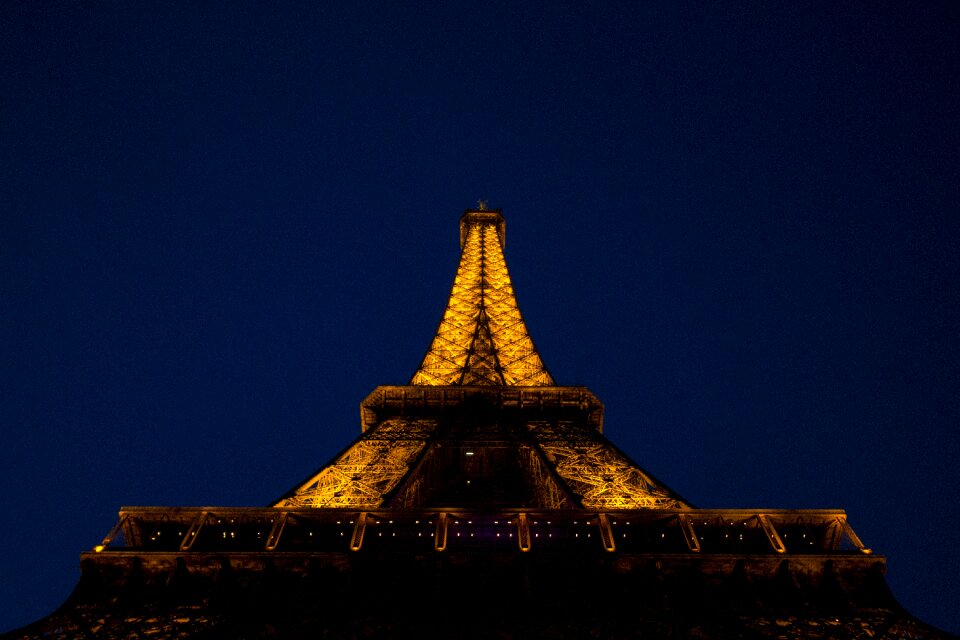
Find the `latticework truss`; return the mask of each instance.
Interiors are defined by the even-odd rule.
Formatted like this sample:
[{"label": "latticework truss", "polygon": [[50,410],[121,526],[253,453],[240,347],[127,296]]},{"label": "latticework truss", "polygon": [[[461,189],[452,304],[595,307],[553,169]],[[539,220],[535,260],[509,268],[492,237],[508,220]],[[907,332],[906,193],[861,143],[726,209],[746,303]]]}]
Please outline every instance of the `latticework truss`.
[{"label": "latticework truss", "polygon": [[554,384],[545,368],[528,333],[517,303],[503,253],[503,217],[497,212],[467,212],[461,222],[462,255],[446,309],[430,348],[410,384],[435,386],[472,385],[544,386]]},{"label": "latticework truss", "polygon": [[[364,434],[333,462],[275,503],[283,508],[380,508],[411,509],[480,506],[487,508],[508,506],[599,511],[611,509],[690,509],[689,505],[630,460],[602,435],[602,405],[586,390],[555,386],[530,338],[516,300],[503,254],[504,220],[499,211],[468,210],[460,220],[461,258],[445,312],[431,346],[408,387],[380,387],[362,405]],[[504,411],[512,414],[508,420],[500,419]]]},{"label": "latticework truss", "polygon": [[309,507],[318,508],[375,508],[382,505],[386,496],[409,471],[413,462],[424,448],[431,432],[436,426],[436,421],[394,418],[385,421],[366,433],[335,460],[273,506],[295,508]]},{"label": "latticework truss", "polygon": [[[456,505],[469,506],[461,484],[495,484],[510,504],[550,509],[585,509],[593,511],[633,509],[690,509],[689,505],[645,472],[584,420],[530,420],[520,433],[493,423],[465,428],[459,417],[445,420],[390,417],[369,429],[335,460],[273,505],[286,508],[424,508],[448,505],[451,494],[457,496]],[[458,454],[451,457],[450,452],[468,451],[473,470],[460,467]],[[506,446],[520,452],[516,457],[496,453]],[[490,496],[473,497],[482,501]],[[506,478],[515,478],[503,486]],[[407,410],[420,411],[412,405]]]},{"label": "latticework truss", "polygon": [[536,447],[526,447],[528,469],[532,477],[532,483],[536,490],[536,505],[549,509],[571,509],[575,507],[572,501],[565,493],[548,468],[549,463],[544,460],[542,450],[538,451]]},{"label": "latticework truss", "polygon": [[574,423],[530,422],[528,427],[542,451],[557,473],[574,493],[578,495],[584,508],[597,510],[612,509],[684,509],[690,507],[672,492],[660,485],[603,437]]}]

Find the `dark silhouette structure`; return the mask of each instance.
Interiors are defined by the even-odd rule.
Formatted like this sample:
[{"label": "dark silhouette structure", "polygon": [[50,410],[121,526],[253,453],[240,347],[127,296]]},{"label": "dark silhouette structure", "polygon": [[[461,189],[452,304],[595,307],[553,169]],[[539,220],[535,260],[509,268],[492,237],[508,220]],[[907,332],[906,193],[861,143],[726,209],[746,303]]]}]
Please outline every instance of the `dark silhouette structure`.
[{"label": "dark silhouette structure", "polygon": [[603,436],[603,405],[587,388],[556,385],[537,353],[518,308],[504,259],[504,218],[485,207],[465,212],[461,220],[462,255],[446,310],[428,352],[408,385],[377,387],[361,404],[362,434],[339,455],[266,508],[122,508],[118,524],[96,548],[82,555],[82,577],[73,595],[54,614],[3,638],[583,638],[941,638],[947,635],[913,618],[898,605],[884,581],[885,559],[864,547],[841,510],[698,509],[649,474]]}]

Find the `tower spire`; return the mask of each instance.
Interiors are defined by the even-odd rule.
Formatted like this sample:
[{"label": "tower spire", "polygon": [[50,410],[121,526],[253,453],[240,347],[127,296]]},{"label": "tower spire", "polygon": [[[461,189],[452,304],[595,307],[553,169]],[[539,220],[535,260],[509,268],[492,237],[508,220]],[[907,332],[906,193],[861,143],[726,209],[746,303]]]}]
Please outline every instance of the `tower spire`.
[{"label": "tower spire", "polygon": [[503,253],[505,241],[505,222],[500,209],[488,209],[483,202],[478,208],[465,211],[460,222],[461,258],[446,308],[432,343],[411,381],[412,385],[439,386],[548,386],[554,383],[538,354],[519,310]]}]

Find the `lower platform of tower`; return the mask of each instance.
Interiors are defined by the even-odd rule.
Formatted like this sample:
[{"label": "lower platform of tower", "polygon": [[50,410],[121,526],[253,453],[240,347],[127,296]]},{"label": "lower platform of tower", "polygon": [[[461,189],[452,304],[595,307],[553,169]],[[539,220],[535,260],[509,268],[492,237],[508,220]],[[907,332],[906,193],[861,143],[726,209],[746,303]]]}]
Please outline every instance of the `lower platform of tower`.
[{"label": "lower platform of tower", "polygon": [[841,544],[847,534],[836,512],[775,512],[758,514],[700,510],[638,514],[556,514],[281,512],[274,510],[157,510],[127,510],[113,540],[82,556],[82,579],[68,601],[52,615],[3,638],[264,638],[942,638],[951,637],[914,619],[897,604],[884,579],[885,559],[860,546]]}]

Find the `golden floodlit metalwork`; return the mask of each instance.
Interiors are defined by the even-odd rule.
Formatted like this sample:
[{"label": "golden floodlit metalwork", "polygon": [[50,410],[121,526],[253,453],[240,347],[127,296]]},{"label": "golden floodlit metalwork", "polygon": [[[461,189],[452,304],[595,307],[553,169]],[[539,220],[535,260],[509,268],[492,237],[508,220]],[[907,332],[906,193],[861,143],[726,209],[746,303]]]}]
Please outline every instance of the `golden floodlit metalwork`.
[{"label": "golden floodlit metalwork", "polygon": [[436,426],[436,421],[391,419],[380,424],[377,429],[363,437],[351,446],[334,461],[296,490],[295,494],[278,502],[275,506],[280,507],[376,508],[383,503],[383,499],[409,471],[412,462],[424,447],[430,434]]},{"label": "golden floodlit metalwork", "polygon": [[863,544],[840,509],[697,509],[629,458],[604,436],[603,403],[586,387],[556,385],[536,349],[519,310],[504,257],[505,219],[482,201],[460,219],[461,258],[443,316],[426,353],[409,384],[377,386],[360,404],[361,435],[331,460],[267,507],[123,507],[111,532],[81,558],[81,581],[66,603],[43,620],[0,637],[5,640],[246,638],[264,640],[307,638],[581,638],[884,638],[939,639],[948,637],[909,615],[896,603],[882,577],[886,561]]},{"label": "golden floodlit metalwork", "polygon": [[[391,419],[365,426],[364,434],[335,460],[273,505],[286,508],[321,507],[365,508],[438,506],[445,501],[456,504],[453,494],[430,489],[450,482],[451,465],[447,453],[451,445],[470,448],[470,460],[459,466],[485,470],[466,475],[458,468],[459,481],[492,486],[490,475],[514,470],[527,481],[514,480],[514,487],[501,488],[501,499],[549,508],[592,509],[685,509],[690,507],[668,488],[662,486],[599,433],[602,423],[579,420],[527,422],[526,428],[509,428],[504,424],[471,426],[449,415],[442,425],[436,421]],[[447,306],[435,336],[410,386],[470,388],[538,388],[538,402],[558,400],[568,387],[556,387],[537,352],[519,310],[504,257],[505,220],[500,212],[481,209],[466,212],[461,219],[461,257]],[[406,410],[426,401],[408,390],[402,390]],[[472,396],[476,407],[484,395],[472,392],[457,396],[459,403]],[[470,502],[472,491],[464,485],[456,500]],[[591,396],[595,411],[603,407]],[[519,455],[503,454],[505,446]]]},{"label": "golden floodlit metalwork", "polygon": [[602,510],[637,509],[685,509],[689,506],[655,481],[650,476],[598,434],[582,429],[576,424],[529,423],[529,427],[548,461],[553,465],[557,473],[580,498],[582,508]]},{"label": "golden floodlit metalwork", "polygon": [[411,382],[415,385],[489,385],[534,386],[552,385],[553,381],[536,351],[519,310],[503,253],[505,223],[500,211],[479,210],[466,212],[461,221],[461,257],[447,306],[435,337]]}]

